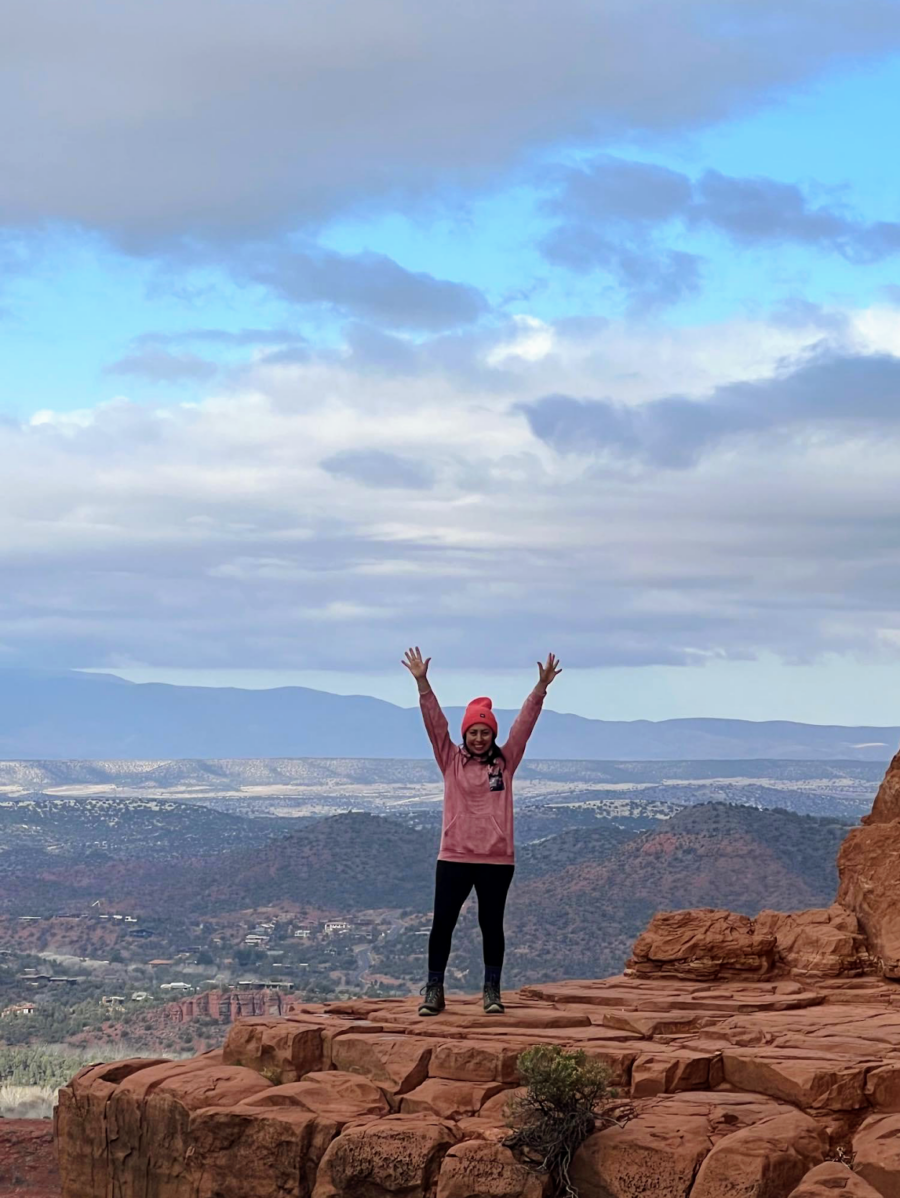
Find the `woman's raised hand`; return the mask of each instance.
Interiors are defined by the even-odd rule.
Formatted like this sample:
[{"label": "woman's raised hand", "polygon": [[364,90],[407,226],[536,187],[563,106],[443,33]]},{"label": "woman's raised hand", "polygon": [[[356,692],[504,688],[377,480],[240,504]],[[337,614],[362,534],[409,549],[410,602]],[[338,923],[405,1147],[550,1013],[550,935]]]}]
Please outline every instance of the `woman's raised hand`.
[{"label": "woman's raised hand", "polygon": [[423,661],[419,647],[414,648],[410,647],[406,652],[405,657],[401,662],[417,680],[425,678],[431,658],[428,658]]},{"label": "woman's raised hand", "polygon": [[552,653],[548,654],[546,663],[537,662],[539,673],[539,688],[545,690],[561,671],[557,658]]}]

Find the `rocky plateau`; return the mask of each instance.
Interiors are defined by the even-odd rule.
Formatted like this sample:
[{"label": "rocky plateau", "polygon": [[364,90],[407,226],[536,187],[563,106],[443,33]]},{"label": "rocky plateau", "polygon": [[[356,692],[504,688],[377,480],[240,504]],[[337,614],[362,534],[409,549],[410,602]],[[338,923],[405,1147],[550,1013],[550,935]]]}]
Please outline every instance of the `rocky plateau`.
[{"label": "rocky plateau", "polygon": [[660,913],[638,939],[623,977],[527,986],[508,996],[506,1016],[484,1016],[476,999],[451,996],[446,1013],[420,1020],[413,999],[286,1005],[281,1014],[241,1018],[231,1026],[223,1048],[186,1061],[140,1059],[88,1066],[61,1090],[54,1122],[64,1198],[543,1198],[549,1187],[504,1148],[506,1103],[520,1086],[516,1060],[523,1049],[542,1042],[577,1048],[608,1066],[622,1103],[620,1123],[589,1135],[574,1161],[573,1177],[582,1198],[849,1198],[900,1197],[900,753],[890,766],[870,816],[849,834],[840,852],[838,901],[826,909],[790,913],[764,912],[756,918],[710,909]]}]

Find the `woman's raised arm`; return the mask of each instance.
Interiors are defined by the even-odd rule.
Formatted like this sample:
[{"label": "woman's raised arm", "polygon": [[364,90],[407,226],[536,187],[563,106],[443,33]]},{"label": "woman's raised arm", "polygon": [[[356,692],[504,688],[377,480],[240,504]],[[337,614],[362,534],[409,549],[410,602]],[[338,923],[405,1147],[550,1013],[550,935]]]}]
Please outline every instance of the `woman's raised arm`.
[{"label": "woman's raised arm", "polygon": [[426,676],[431,657],[423,661],[420,649],[411,647],[407,650],[402,663],[416,679],[420,697],[420,708],[436,761],[443,774],[448,768],[454,746],[449,734],[448,722]]},{"label": "woman's raised arm", "polygon": [[556,657],[551,653],[544,664],[538,661],[539,679],[535,687],[526,699],[520,712],[513,723],[503,751],[509,770],[514,771],[520,762],[541,711],[547,688],[561,671]]}]

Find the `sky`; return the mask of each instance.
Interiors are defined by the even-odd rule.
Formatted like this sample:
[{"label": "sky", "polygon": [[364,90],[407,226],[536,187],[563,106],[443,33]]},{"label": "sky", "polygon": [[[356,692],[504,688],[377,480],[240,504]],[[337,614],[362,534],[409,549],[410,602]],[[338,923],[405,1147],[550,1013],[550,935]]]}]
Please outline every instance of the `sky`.
[{"label": "sky", "polygon": [[485,692],[512,706],[536,678],[535,660],[554,650],[564,665],[549,705],[597,718],[717,717],[900,724],[900,378],[900,0],[460,0],[423,5],[406,0],[43,1],[10,0],[0,56],[0,666],[64,667],[201,685],[307,685],[411,704],[415,696],[399,658],[409,644],[432,656],[435,688],[451,704]]}]

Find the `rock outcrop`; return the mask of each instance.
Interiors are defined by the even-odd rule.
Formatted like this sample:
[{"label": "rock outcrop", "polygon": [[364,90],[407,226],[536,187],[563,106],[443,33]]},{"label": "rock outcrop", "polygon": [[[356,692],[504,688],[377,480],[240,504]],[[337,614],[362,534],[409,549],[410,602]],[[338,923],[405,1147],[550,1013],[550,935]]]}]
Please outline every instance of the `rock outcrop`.
[{"label": "rock outcrop", "polygon": [[[223,1049],[186,1061],[135,1060],[85,1068],[61,1091],[56,1120],[64,1198],[250,1198],[277,1193],[284,1198],[541,1198],[547,1188],[504,1148],[506,1103],[518,1086],[517,1057],[523,1049],[539,1042],[578,1048],[607,1065],[633,1117],[588,1138],[576,1160],[574,1173],[582,1198],[780,1198],[842,1188],[849,1194],[900,1195],[900,987],[873,978],[823,979],[804,985],[789,979],[732,983],[624,977],[527,987],[510,997],[506,1017],[485,1017],[475,999],[455,999],[440,1017],[419,1020],[414,999],[296,1005],[288,1016],[248,1018],[232,1026]],[[828,1162],[839,1151],[855,1155],[855,1172]]]},{"label": "rock outcrop", "polygon": [[872,963],[856,915],[837,903],[829,908],[790,913],[764,911],[754,919],[725,910],[703,909],[658,913],[636,942],[625,972],[642,977],[668,977],[686,980],[727,981],[745,979],[854,977],[872,971]]},{"label": "rock outcrop", "polygon": [[863,826],[850,831],[842,846],[838,858],[839,883],[838,902],[857,917],[878,971],[888,978],[900,979],[900,830],[900,752],[892,761],[876,796],[871,814],[863,819]]}]

